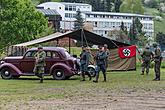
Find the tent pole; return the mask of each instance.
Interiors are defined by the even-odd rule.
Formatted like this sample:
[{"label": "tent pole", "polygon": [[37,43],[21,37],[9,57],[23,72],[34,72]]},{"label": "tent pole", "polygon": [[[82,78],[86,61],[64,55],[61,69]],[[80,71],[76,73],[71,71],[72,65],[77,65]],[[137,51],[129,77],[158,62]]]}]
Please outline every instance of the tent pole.
[{"label": "tent pole", "polygon": [[71,47],[70,40],[70,36],[69,39],[69,55],[70,53],[70,45]]},{"label": "tent pole", "polygon": [[83,31],[81,28],[81,46],[83,46],[83,36],[82,33],[83,35],[82,31]]}]

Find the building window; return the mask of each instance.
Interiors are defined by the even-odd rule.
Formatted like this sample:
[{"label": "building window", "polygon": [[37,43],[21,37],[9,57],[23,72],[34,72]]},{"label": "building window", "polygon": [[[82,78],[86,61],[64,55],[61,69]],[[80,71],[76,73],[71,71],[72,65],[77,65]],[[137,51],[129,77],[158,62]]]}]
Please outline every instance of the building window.
[{"label": "building window", "polygon": [[65,12],[65,17],[69,17],[67,12],[66,14]]},{"label": "building window", "polygon": [[97,22],[94,22],[94,27],[97,27]]},{"label": "building window", "polygon": [[65,8],[65,10],[69,10],[68,7],[70,6],[66,5]]},{"label": "building window", "polygon": [[76,6],[73,6],[73,11],[76,11]]},{"label": "building window", "polygon": [[107,34],[107,31],[105,31],[105,34]]},{"label": "building window", "polygon": [[69,11],[72,11],[72,6],[69,6]]}]

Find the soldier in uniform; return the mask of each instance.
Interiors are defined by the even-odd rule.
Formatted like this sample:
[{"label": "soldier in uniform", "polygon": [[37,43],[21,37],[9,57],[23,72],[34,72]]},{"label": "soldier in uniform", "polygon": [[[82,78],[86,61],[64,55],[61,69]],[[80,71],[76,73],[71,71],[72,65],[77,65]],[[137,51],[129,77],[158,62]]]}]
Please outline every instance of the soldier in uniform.
[{"label": "soldier in uniform", "polygon": [[104,82],[106,82],[106,68],[105,61],[107,56],[106,52],[105,52],[103,47],[101,46],[99,46],[99,49],[97,53],[96,54],[96,58],[95,56],[96,62],[96,80],[92,81],[97,83],[99,78],[99,72],[102,71],[104,79]]},{"label": "soldier in uniform", "polygon": [[155,64],[154,67],[155,75],[155,79],[153,80],[158,81],[160,80],[160,69],[162,57],[161,56],[161,51],[159,47],[158,47],[156,43],[154,43],[153,46],[155,48],[154,55],[154,60]]},{"label": "soldier in uniform", "polygon": [[36,76],[40,78],[40,83],[43,83],[43,80],[44,68],[46,65],[45,60],[46,54],[43,50],[43,47],[40,45],[39,45],[37,53],[36,52],[35,57],[36,61],[35,59],[35,65],[34,70],[33,70]]},{"label": "soldier in uniform", "polygon": [[89,54],[86,49],[86,46],[83,46],[82,49],[82,51],[80,55],[80,66],[81,74],[83,79],[80,81],[85,81],[85,75],[86,73],[89,77],[89,80],[91,80],[91,76],[88,71],[89,59]]},{"label": "soldier in uniform", "polygon": [[108,45],[106,44],[104,44],[104,50],[107,56],[105,60],[105,64],[106,70],[107,72],[108,65],[108,61],[110,60],[108,60],[110,53],[108,49]]},{"label": "soldier in uniform", "polygon": [[144,51],[143,52],[141,56],[142,58],[142,62],[143,60],[142,65],[142,71],[141,75],[144,75],[144,72],[146,68],[146,72],[147,76],[149,72],[150,63],[153,58],[153,54],[152,51],[149,50],[149,46],[146,46]]}]

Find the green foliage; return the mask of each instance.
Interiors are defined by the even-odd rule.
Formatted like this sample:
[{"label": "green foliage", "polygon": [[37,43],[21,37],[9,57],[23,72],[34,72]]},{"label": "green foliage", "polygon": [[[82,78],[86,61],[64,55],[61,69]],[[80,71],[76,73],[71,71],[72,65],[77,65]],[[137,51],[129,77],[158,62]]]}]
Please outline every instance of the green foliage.
[{"label": "green foliage", "polygon": [[137,17],[133,19],[132,24],[130,28],[129,35],[130,39],[130,43],[133,44],[138,44],[138,41],[140,41],[140,37],[145,35],[144,34],[142,31],[142,24],[138,18]]},{"label": "green foliage", "polygon": [[157,8],[158,6],[158,1],[156,0],[145,0],[144,4],[146,7],[153,8]]},{"label": "green foliage", "polygon": [[47,19],[41,14],[43,13],[38,12],[29,0],[1,0],[1,7],[2,7],[0,15],[1,16],[0,25],[1,29],[0,34],[0,38],[1,42],[0,43],[0,47],[1,49],[9,45],[12,45],[17,43],[21,43],[27,41],[29,41],[36,38],[36,36],[40,34],[42,32],[47,28]]},{"label": "green foliage", "polygon": [[115,0],[114,2],[115,8],[115,12],[120,12],[120,5],[122,4],[122,0]]},{"label": "green foliage", "polygon": [[83,25],[84,21],[82,17],[81,12],[80,10],[77,10],[75,18],[76,18],[74,25],[74,28],[75,30],[82,29],[84,24]]},{"label": "green foliage", "polygon": [[143,6],[141,0],[123,0],[123,1],[120,7],[120,12],[128,13],[132,13],[143,14],[144,12]]},{"label": "green foliage", "polygon": [[159,32],[158,34],[157,32],[156,39],[156,43],[157,41],[160,45],[165,46],[165,34],[161,32]]}]

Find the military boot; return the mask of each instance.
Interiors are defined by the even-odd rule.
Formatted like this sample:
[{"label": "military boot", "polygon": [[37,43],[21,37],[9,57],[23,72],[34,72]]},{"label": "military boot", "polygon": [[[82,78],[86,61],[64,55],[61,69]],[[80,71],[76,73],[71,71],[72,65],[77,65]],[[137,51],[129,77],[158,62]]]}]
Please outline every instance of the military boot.
[{"label": "military boot", "polygon": [[89,79],[89,82],[92,78],[92,77],[90,73],[88,72],[85,73],[88,75]]},{"label": "military boot", "polygon": [[85,73],[83,71],[82,76],[82,80],[80,81],[85,81]]},{"label": "military boot", "polygon": [[98,83],[98,81],[99,75],[96,75],[96,80],[93,80],[93,82]]},{"label": "military boot", "polygon": [[104,75],[104,81],[102,82],[106,82],[106,74],[104,72],[103,77]]}]

